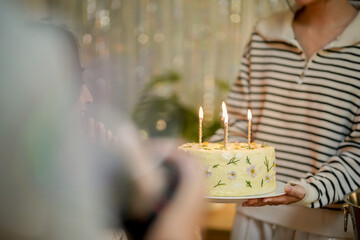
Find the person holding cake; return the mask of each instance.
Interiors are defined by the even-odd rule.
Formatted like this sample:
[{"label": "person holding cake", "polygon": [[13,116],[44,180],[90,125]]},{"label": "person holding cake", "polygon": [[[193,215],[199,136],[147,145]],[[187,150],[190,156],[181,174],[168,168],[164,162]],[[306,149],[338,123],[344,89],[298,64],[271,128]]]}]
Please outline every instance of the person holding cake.
[{"label": "person holding cake", "polygon": [[[232,235],[232,239],[323,239],[327,238],[338,239],[352,238],[352,232],[343,232],[343,216],[340,202],[346,194],[360,187],[360,30],[360,14],[347,0],[296,0],[296,7],[284,12],[280,12],[258,22],[255,27],[249,43],[245,51],[238,77],[229,94],[227,101],[229,116],[229,142],[247,142],[247,112],[250,107],[253,114],[252,141],[276,147],[276,179],[289,184],[285,188],[286,195],[270,198],[250,199],[238,207]],[[221,128],[210,140],[216,142],[223,140],[223,131]],[[263,208],[251,208],[256,206]]]}]

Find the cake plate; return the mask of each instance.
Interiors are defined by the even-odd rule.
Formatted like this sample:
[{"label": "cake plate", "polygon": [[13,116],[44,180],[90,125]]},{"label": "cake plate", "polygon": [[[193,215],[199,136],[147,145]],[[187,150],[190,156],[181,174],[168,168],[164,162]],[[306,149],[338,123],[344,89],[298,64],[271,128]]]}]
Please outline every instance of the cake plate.
[{"label": "cake plate", "polygon": [[275,191],[266,194],[256,195],[252,195],[237,197],[225,197],[209,196],[205,196],[205,198],[208,202],[217,203],[240,203],[244,202],[249,199],[262,198],[273,197],[283,195],[285,194],[284,189],[284,188],[286,185],[286,183],[276,181],[276,187]]}]

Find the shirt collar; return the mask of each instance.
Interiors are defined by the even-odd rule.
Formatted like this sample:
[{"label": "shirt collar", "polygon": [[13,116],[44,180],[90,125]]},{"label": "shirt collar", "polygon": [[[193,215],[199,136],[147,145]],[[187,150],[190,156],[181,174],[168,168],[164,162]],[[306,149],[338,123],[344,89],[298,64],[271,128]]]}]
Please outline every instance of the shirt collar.
[{"label": "shirt collar", "polygon": [[[292,23],[294,18],[294,13],[289,10],[278,12],[268,17],[263,19],[258,22],[254,30],[266,40],[278,40],[287,42],[301,48],[296,40],[294,32],[292,27]],[[337,36],[334,40],[324,47],[324,49],[342,47],[351,45],[355,45],[360,43],[360,12],[357,15],[341,34]]]}]

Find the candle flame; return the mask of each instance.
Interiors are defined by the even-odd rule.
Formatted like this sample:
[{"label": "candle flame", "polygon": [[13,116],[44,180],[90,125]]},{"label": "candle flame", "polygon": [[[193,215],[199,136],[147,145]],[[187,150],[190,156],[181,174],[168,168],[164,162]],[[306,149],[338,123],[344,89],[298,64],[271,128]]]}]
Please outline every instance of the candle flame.
[{"label": "candle flame", "polygon": [[228,117],[226,105],[223,101],[222,104],[222,117],[224,121],[224,124],[227,124],[228,122]]},{"label": "candle flame", "polygon": [[227,111],[226,106],[224,100],[222,103],[222,118],[225,118],[225,116],[227,113]]},{"label": "candle flame", "polygon": [[199,117],[202,121],[203,117],[203,109],[200,105],[199,113]]},{"label": "candle flame", "polygon": [[251,121],[252,119],[252,114],[250,109],[248,109],[248,120]]}]

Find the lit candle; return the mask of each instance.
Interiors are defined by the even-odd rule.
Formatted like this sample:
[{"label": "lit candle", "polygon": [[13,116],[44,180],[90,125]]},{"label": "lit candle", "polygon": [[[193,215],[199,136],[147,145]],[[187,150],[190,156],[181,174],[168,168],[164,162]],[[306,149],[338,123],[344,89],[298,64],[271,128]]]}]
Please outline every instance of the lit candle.
[{"label": "lit candle", "polygon": [[251,138],[251,128],[252,114],[250,109],[248,109],[248,144],[250,148]]},{"label": "lit candle", "polygon": [[224,102],[222,102],[222,117],[224,121],[224,147],[226,148],[228,144],[228,116],[226,106]]},{"label": "lit candle", "polygon": [[199,114],[199,144],[203,143],[202,142],[202,131],[203,115],[203,110],[201,106],[200,105]]}]

